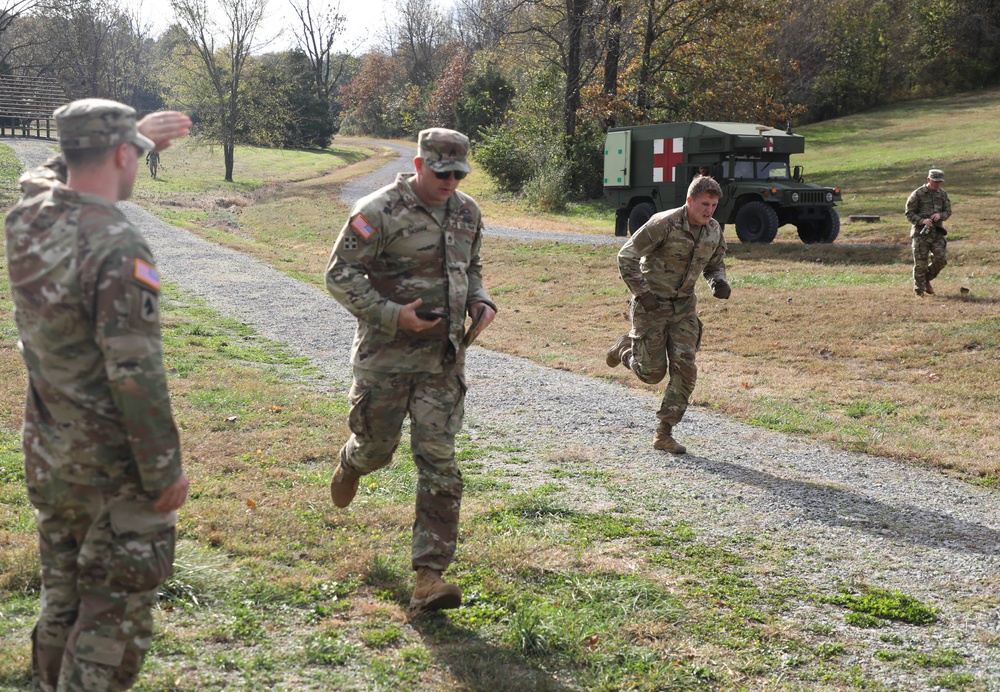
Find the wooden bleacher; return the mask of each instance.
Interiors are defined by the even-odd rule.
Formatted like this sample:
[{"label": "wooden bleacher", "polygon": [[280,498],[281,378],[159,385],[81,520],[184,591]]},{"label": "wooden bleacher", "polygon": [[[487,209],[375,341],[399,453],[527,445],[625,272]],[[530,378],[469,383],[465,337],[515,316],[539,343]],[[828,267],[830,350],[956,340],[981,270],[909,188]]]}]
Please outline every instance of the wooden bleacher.
[{"label": "wooden bleacher", "polygon": [[56,139],[57,135],[52,113],[67,101],[62,89],[55,79],[44,77],[29,77],[10,75],[0,75],[0,136],[17,136]]}]

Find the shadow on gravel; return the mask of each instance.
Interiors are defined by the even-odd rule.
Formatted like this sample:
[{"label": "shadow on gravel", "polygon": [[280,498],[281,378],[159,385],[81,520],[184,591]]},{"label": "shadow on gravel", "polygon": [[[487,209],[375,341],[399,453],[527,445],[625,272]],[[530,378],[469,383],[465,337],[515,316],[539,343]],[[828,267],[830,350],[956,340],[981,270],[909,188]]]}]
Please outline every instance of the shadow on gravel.
[{"label": "shadow on gravel", "polygon": [[530,659],[511,651],[496,647],[481,639],[472,631],[456,625],[440,613],[432,613],[413,619],[410,623],[439,662],[446,667],[461,689],[486,692],[520,692],[524,690],[532,690],[536,692],[570,692],[573,688],[566,686],[532,663]]},{"label": "shadow on gravel", "polygon": [[834,526],[847,527],[880,536],[921,544],[933,548],[995,556],[1000,555],[1000,532],[978,524],[967,522],[939,512],[910,505],[894,506],[864,497],[851,491],[816,483],[791,480],[729,463],[718,462],[698,457],[691,457],[697,467],[735,482],[759,487],[773,496],[776,502],[786,506],[794,505],[800,509],[805,517]]}]

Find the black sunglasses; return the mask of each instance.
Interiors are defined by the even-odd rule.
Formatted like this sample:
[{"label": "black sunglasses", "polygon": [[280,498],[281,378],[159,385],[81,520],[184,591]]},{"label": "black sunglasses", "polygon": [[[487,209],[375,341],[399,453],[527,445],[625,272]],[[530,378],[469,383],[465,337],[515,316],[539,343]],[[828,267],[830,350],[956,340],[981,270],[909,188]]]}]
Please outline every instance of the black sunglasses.
[{"label": "black sunglasses", "polygon": [[463,171],[451,170],[453,171],[445,171],[441,172],[435,171],[434,173],[437,178],[441,180],[446,180],[450,178],[453,173],[455,180],[459,181],[466,177],[467,173]]}]

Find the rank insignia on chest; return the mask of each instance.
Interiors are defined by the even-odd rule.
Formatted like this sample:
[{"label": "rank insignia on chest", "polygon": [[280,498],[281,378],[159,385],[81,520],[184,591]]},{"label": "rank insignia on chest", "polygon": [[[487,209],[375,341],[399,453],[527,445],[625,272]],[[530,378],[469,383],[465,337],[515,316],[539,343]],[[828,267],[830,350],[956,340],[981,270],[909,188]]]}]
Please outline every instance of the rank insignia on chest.
[{"label": "rank insignia on chest", "polygon": [[363,216],[359,214],[350,223],[351,227],[353,227],[358,234],[367,240],[370,236],[374,234],[376,230]]},{"label": "rank insignia on chest", "polygon": [[357,236],[352,234],[350,235],[345,235],[343,242],[343,249],[347,251],[355,251],[359,248],[358,240]]},{"label": "rank insignia on chest", "polygon": [[450,232],[445,232],[445,239],[446,245],[450,246],[454,245],[455,240],[454,233]]}]

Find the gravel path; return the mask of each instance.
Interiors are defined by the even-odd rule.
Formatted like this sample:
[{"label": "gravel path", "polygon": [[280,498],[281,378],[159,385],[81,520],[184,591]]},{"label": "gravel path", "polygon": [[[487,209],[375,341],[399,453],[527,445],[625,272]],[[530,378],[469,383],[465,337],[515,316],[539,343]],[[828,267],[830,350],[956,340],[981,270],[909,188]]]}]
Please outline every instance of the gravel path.
[{"label": "gravel path", "polygon": [[[535,459],[534,464],[498,464],[498,470],[517,483],[552,482],[548,472],[557,465],[570,472],[593,468],[608,472],[613,480],[602,483],[568,475],[560,478],[570,501],[590,509],[622,505],[654,525],[686,520],[702,541],[730,547],[729,539],[752,534],[785,550],[780,569],[749,572],[759,583],[791,578],[807,585],[813,593],[830,594],[837,585],[854,580],[912,595],[940,609],[940,621],[931,627],[891,626],[919,651],[954,650],[966,660],[955,671],[973,673],[985,689],[1000,690],[1000,577],[1000,494],[966,484],[931,471],[880,458],[840,452],[813,442],[744,425],[700,409],[692,409],[677,432],[692,454],[673,458],[650,449],[659,397],[475,347],[469,351],[467,429],[474,438],[489,439],[491,446],[520,446],[519,456]],[[345,392],[351,378],[347,359],[354,327],[353,318],[321,290],[291,278],[250,257],[215,245],[161,222],[132,203],[122,203],[123,210],[148,236],[163,275],[224,313],[246,322],[266,337],[286,344],[313,359],[326,375],[330,390]],[[848,644],[837,665],[853,665],[891,690],[934,690],[928,680],[945,670],[874,660],[883,631],[854,628],[844,624],[842,609],[803,598],[783,614],[796,633],[817,623],[830,626],[836,641]],[[14,142],[17,153],[29,166],[45,158],[36,142]],[[354,194],[371,190],[368,182],[351,188]]]}]

